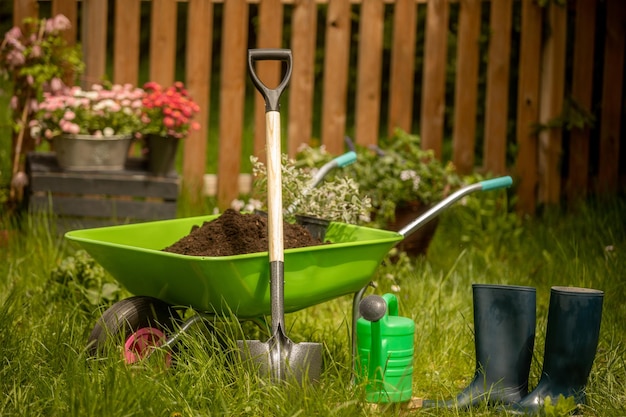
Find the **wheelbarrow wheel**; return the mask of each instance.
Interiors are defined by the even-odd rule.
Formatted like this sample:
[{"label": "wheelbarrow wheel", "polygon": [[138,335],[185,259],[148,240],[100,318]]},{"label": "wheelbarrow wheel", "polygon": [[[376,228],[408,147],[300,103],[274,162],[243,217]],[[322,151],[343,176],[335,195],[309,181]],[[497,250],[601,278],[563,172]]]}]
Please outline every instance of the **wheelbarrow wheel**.
[{"label": "wheelbarrow wheel", "polygon": [[[180,316],[172,306],[156,298],[144,296],[136,296],[117,302],[105,311],[93,329],[89,337],[87,347],[89,353],[93,356],[105,356],[108,349],[115,348],[116,352],[121,349],[122,359],[129,364],[135,363],[148,356],[158,347],[164,344],[168,336],[176,329],[176,325],[180,320]],[[171,355],[168,351],[165,361],[167,365],[171,364]]]}]

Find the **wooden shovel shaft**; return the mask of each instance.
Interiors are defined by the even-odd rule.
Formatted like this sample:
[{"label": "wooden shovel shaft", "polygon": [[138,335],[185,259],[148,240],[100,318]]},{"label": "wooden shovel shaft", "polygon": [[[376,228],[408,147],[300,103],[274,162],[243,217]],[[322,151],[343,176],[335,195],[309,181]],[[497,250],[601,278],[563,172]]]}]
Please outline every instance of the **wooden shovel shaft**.
[{"label": "wooden shovel shaft", "polygon": [[278,111],[267,111],[266,116],[267,160],[268,202],[268,229],[269,251],[269,261],[273,262],[277,261],[284,262],[283,224],[282,211],[282,187],[281,164],[280,115]]}]

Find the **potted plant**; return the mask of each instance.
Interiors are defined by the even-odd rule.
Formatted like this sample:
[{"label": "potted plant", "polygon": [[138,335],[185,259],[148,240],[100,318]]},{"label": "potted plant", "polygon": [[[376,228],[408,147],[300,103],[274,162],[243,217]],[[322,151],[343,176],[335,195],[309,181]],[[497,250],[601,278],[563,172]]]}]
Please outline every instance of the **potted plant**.
[{"label": "potted plant", "polygon": [[[371,205],[370,199],[360,193],[358,183],[351,178],[339,176],[330,176],[313,188],[312,185],[317,168],[311,168],[303,165],[283,154],[281,167],[282,185],[282,195],[285,220],[290,221],[295,221],[307,228],[313,236],[323,241],[325,230],[330,221],[335,221],[355,224],[368,222]],[[265,209],[267,192],[267,173],[265,165],[255,157],[251,157],[254,178],[253,187],[253,195],[257,199],[251,199],[247,206],[243,201],[237,200],[231,205],[236,209],[243,209],[249,211]]]},{"label": "potted plant", "polygon": [[176,82],[172,86],[165,88],[158,83],[151,81],[143,85],[144,91],[142,120],[143,126],[142,133],[144,137],[146,146],[149,171],[156,175],[167,175],[173,168],[179,141],[187,136],[189,130],[199,130],[199,123],[193,120],[194,116],[200,111],[199,106],[190,96],[182,82]]},{"label": "potted plant", "polygon": [[13,131],[12,144],[12,185],[9,200],[19,201],[26,178],[23,169],[23,156],[36,147],[35,138],[31,138],[27,128],[37,109],[37,103],[42,100],[44,92],[61,90],[66,85],[71,85],[84,70],[80,45],[70,45],[64,40],[62,33],[71,27],[70,21],[61,13],[49,19],[26,18],[21,25],[12,28],[6,32],[0,46],[0,74],[7,81],[9,88],[5,90],[10,94],[10,107]]},{"label": "potted plant", "polygon": [[40,136],[52,141],[60,167],[67,170],[123,170],[131,142],[142,126],[141,119],[143,90],[128,84],[123,85],[117,84],[107,86],[96,84],[89,90],[84,90],[79,87],[64,88],[58,91],[44,93],[44,99],[39,104],[35,119],[31,124],[31,133],[36,137]]},{"label": "potted plant", "polygon": [[[397,129],[392,136],[381,140],[380,146],[368,148],[356,145],[355,150],[358,156],[356,163],[345,168],[342,173],[355,179],[359,185],[361,191],[372,199],[372,218],[374,226],[391,230],[399,230],[463,183],[457,174],[454,167],[451,163],[444,164],[437,159],[432,151],[423,149],[418,136]],[[424,226],[421,233],[416,232],[406,238],[399,247],[412,256],[424,253],[434,233],[436,220]]]}]

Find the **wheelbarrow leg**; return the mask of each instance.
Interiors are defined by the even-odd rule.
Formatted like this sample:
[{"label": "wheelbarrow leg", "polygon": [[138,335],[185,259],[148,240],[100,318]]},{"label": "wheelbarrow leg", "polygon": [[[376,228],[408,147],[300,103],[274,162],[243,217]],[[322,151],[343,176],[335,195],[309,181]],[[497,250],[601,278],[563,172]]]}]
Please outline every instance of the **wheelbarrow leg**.
[{"label": "wheelbarrow leg", "polygon": [[[351,362],[353,371],[357,369],[356,359],[357,357],[357,347],[356,332],[357,322],[360,317],[359,309],[359,305],[364,294],[367,291],[368,287],[373,286],[371,282],[369,284],[354,294],[353,300],[352,311],[352,318],[351,341]],[[353,383],[356,376],[353,372]]]}]

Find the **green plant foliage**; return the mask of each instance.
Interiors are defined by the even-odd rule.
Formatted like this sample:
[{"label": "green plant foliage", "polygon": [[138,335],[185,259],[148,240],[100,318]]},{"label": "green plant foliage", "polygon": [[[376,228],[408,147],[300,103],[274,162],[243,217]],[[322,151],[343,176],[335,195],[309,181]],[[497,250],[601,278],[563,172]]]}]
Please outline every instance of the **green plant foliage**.
[{"label": "green plant foliage", "polygon": [[[321,218],[332,221],[338,221],[355,224],[369,221],[371,206],[370,199],[360,193],[358,183],[351,178],[340,176],[328,177],[315,187],[311,187],[314,177],[315,169],[303,165],[283,154],[281,163],[282,189],[283,207],[287,209],[287,216],[298,214]],[[252,207],[246,207],[242,201],[235,202],[238,209],[244,208],[249,211],[253,209],[264,209],[268,206],[266,202],[267,192],[267,173],[265,165],[256,158],[252,157],[254,178],[253,195],[258,196],[259,200],[252,201]]]},{"label": "green plant foliage", "polygon": [[93,310],[94,306],[110,305],[119,300],[123,294],[120,286],[109,278],[103,268],[84,250],[78,250],[75,254],[62,260],[58,266],[52,270],[50,276],[51,280],[55,285],[55,289],[58,294],[62,296],[71,296],[89,311]]},{"label": "green plant foliage", "polygon": [[570,397],[566,398],[562,395],[559,395],[558,399],[555,404],[552,404],[552,400],[550,397],[546,397],[544,402],[543,413],[544,417],[570,417],[577,407],[574,397]]},{"label": "green plant foliage", "polygon": [[440,201],[452,191],[462,185],[461,180],[452,164],[440,162],[435,156],[432,150],[426,150],[421,147],[421,139],[417,136],[397,129],[394,135],[381,141],[380,148],[373,149],[357,146],[357,161],[344,169],[344,175],[352,178],[358,183],[361,192],[371,198],[373,209],[373,217],[379,227],[383,227],[389,222],[394,220],[396,207],[408,202],[419,202],[427,205]]}]

